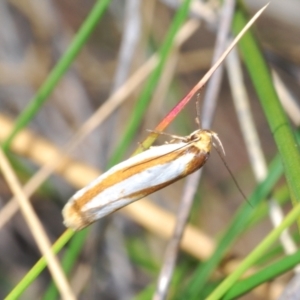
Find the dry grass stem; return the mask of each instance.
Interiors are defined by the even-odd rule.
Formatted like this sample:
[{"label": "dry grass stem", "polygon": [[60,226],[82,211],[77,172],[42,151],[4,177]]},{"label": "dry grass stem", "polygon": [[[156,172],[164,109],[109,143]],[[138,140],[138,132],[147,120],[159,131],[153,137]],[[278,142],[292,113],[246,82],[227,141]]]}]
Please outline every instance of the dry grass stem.
[{"label": "dry grass stem", "polygon": [[122,35],[122,39],[119,52],[118,59],[117,67],[112,88],[112,92],[116,91],[126,80],[130,71],[135,52],[141,33],[141,21],[140,6],[141,4],[139,0],[132,0],[126,1],[125,8],[124,27]]},{"label": "dry grass stem", "polygon": [[7,182],[15,196],[17,200],[22,213],[25,220],[42,254],[47,261],[49,270],[56,285],[63,299],[68,300],[76,299],[73,293],[62,269],[58,260],[51,250],[51,244],[44,230],[42,225],[35,212],[30,202],[22,190],[21,186],[10,165],[4,153],[0,147],[0,163],[3,174]]}]

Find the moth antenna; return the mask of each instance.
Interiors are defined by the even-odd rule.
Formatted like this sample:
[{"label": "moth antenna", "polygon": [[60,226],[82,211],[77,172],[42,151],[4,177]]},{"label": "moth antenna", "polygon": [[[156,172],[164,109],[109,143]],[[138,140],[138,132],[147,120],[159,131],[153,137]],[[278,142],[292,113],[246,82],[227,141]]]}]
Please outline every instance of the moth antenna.
[{"label": "moth antenna", "polygon": [[[233,174],[225,160],[224,157],[218,148],[214,143],[213,145],[217,152],[219,156],[223,162],[226,168],[234,182],[237,188],[243,197],[246,202],[253,208],[253,205],[249,201],[239,185]],[[217,139],[216,136],[214,136],[220,143],[223,149],[223,147],[218,137]]]},{"label": "moth antenna", "polygon": [[200,92],[197,93],[196,108],[196,114],[197,112],[196,122],[198,125],[199,129],[201,129],[201,125],[200,112]]},{"label": "moth antenna", "polygon": [[[222,150],[224,156],[226,155],[225,152],[225,150],[221,141],[217,134],[214,132],[212,132],[212,135],[217,142],[218,142],[218,145]],[[217,149],[216,146],[217,145],[213,143],[214,148]]]}]

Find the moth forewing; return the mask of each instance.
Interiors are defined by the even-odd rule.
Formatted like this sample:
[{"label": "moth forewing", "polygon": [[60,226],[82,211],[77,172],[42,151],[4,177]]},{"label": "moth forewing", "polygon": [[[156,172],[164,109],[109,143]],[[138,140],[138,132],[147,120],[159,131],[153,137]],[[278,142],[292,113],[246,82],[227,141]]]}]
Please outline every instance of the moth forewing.
[{"label": "moth forewing", "polygon": [[190,135],[184,138],[182,142],[153,147],[125,161],[118,164],[97,178],[88,185],[77,192],[70,199],[63,209],[64,224],[74,230],[80,230],[101,218],[125,206],[150,194],[192,173],[202,167],[208,158],[212,145],[212,138],[217,134],[208,130],[197,130]]}]

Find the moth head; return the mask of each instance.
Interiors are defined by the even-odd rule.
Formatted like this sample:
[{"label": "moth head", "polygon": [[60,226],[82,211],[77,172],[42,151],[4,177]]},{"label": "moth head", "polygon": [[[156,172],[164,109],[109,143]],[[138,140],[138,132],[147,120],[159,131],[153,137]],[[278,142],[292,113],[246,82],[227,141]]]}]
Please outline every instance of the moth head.
[{"label": "moth head", "polygon": [[214,131],[201,129],[195,131],[188,136],[188,142],[193,142],[197,143],[197,148],[202,149],[207,152],[210,152],[212,146],[217,149],[220,148],[222,152],[225,156],[225,151],[221,141],[218,136]]}]

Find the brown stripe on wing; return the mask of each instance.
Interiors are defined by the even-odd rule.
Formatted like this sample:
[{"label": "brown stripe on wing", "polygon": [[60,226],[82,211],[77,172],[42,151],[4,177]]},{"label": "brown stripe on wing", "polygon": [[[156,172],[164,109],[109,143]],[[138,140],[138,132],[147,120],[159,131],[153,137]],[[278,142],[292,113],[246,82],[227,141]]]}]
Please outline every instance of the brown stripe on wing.
[{"label": "brown stripe on wing", "polygon": [[[140,165],[142,166],[142,165],[144,166],[147,162],[147,164],[154,160],[156,160],[159,156],[159,158],[164,156],[164,155],[168,155],[172,153],[183,149],[183,148],[187,148],[187,146],[192,142],[187,142],[189,143],[186,143],[182,146],[163,155],[162,155],[154,157],[147,159],[146,159],[142,162],[140,162],[135,165],[134,166],[135,168]],[[132,168],[133,166],[130,166],[124,169],[125,172],[128,169]]]},{"label": "brown stripe on wing", "polygon": [[205,151],[200,151],[196,146],[190,145],[191,146],[187,149],[189,153],[194,151],[195,155],[192,160],[188,165],[188,166],[183,173],[179,176],[171,180],[165,182],[158,185],[152,186],[131,194],[126,196],[128,198],[138,198],[135,200],[137,200],[148,195],[153,193],[171,184],[182,178],[183,178],[201,168],[209,157],[209,153],[203,152]]},{"label": "brown stripe on wing", "polygon": [[[148,169],[157,165],[162,165],[170,162],[175,160],[179,157],[185,154],[189,149],[184,146],[184,147],[163,155],[153,158],[146,160],[142,163],[138,163],[131,166],[125,169],[119,170],[105,178],[100,182],[89,190],[85,192],[86,193],[72,202],[75,203],[76,201],[76,206],[80,209],[88,202],[104,190],[136,174],[140,173],[144,170]],[[189,146],[189,144],[186,145]]]},{"label": "brown stripe on wing", "polygon": [[189,152],[193,152],[195,154],[193,158],[187,165],[185,169],[184,176],[186,176],[194,172],[202,167],[205,163],[209,157],[210,153],[203,150],[199,150],[199,146],[198,148],[197,145],[193,144],[189,146]]}]

